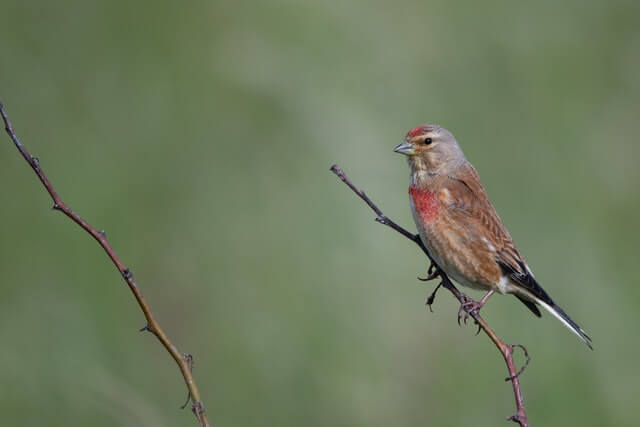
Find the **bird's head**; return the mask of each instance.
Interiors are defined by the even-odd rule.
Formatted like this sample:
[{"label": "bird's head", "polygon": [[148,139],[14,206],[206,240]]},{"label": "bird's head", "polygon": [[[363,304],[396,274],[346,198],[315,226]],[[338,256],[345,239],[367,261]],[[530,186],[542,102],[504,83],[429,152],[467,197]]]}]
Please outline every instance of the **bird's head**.
[{"label": "bird's head", "polygon": [[393,151],[406,155],[413,173],[426,173],[430,175],[441,175],[450,173],[466,162],[464,155],[455,138],[448,130],[436,125],[423,125],[410,130],[407,134],[404,142],[396,146]]}]

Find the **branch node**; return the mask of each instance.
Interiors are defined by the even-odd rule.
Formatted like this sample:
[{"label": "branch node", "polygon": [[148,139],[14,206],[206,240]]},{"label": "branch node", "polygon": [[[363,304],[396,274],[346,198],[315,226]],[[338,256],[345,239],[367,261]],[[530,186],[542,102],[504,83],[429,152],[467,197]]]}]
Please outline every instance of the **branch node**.
[{"label": "branch node", "polygon": [[508,346],[511,350],[511,357],[513,357],[513,351],[517,348],[521,348],[524,353],[526,359],[524,364],[518,372],[514,375],[505,378],[505,382],[511,381],[516,378],[518,378],[524,371],[527,367],[530,362],[531,359],[525,346],[524,346],[520,344],[513,344]]},{"label": "branch node", "polygon": [[201,420],[205,412],[204,407],[201,401],[194,401],[192,405],[192,411],[196,416],[199,420]]},{"label": "branch node", "polygon": [[183,353],[183,358],[187,363],[189,367],[189,370],[192,371],[194,366],[194,359],[192,355],[188,353]]},{"label": "branch node", "polygon": [[59,204],[54,202],[54,204],[53,204],[51,209],[55,211],[60,211],[62,210],[60,205]]},{"label": "branch node", "polygon": [[39,169],[39,160],[37,157],[30,155],[30,158],[32,166],[37,170]]},{"label": "branch node", "polygon": [[126,279],[124,280],[131,281],[133,278],[133,274],[129,268],[125,268],[125,269],[121,271],[122,276]]},{"label": "branch node", "polygon": [[102,238],[106,238],[106,231],[104,230],[99,230],[98,233]]}]

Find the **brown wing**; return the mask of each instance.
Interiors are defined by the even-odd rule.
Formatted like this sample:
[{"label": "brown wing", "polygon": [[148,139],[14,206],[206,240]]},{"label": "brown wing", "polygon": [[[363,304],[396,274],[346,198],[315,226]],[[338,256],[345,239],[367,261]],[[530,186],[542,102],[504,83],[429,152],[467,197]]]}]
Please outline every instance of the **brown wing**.
[{"label": "brown wing", "polygon": [[[465,224],[465,230],[476,244],[482,242],[493,254],[494,260],[500,268],[503,274],[509,276],[516,284],[521,286],[530,293],[548,303],[553,304],[552,300],[537,282],[516,247],[512,239],[489,200],[476,171],[473,166],[468,163],[455,174],[447,177],[447,182],[444,187],[448,190],[450,214],[457,216],[457,221]],[[520,298],[537,316],[539,312],[535,306],[524,299]]]}]

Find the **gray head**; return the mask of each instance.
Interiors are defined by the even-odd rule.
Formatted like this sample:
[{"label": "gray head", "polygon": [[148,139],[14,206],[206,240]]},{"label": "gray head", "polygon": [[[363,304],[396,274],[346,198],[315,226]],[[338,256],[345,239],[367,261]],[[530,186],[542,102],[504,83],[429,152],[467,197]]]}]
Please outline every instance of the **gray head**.
[{"label": "gray head", "polygon": [[425,172],[431,175],[444,175],[455,171],[462,165],[466,163],[466,159],[455,138],[448,130],[436,125],[423,125],[410,130],[405,137],[405,142],[395,147],[394,151],[408,156],[409,164],[413,172]]}]

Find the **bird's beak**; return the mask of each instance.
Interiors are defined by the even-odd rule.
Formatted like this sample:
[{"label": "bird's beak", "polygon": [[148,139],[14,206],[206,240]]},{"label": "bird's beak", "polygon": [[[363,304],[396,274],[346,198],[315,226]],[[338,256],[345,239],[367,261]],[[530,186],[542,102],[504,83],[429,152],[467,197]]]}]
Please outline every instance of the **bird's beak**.
[{"label": "bird's beak", "polygon": [[415,152],[413,144],[412,144],[408,142],[404,142],[394,147],[394,152],[395,152],[409,156],[414,154]]}]

